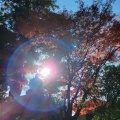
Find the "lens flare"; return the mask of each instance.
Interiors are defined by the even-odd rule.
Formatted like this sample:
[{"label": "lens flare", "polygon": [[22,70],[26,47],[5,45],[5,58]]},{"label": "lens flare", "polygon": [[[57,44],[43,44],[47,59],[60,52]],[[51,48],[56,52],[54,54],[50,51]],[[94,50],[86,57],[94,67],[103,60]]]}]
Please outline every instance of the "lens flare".
[{"label": "lens flare", "polygon": [[[48,77],[52,80],[56,78],[56,74],[59,75],[60,67],[57,66],[56,63],[58,64],[59,63],[60,64],[64,61],[60,61],[65,57],[62,56],[67,56],[71,51],[70,47],[64,42],[61,40],[51,37],[35,37],[37,38],[32,38],[28,40],[19,46],[13,53],[8,62],[6,74],[6,77],[8,85],[10,88],[10,93],[16,101],[26,108],[35,111],[43,112],[52,111],[60,108],[64,104],[59,104],[59,105],[53,101],[48,98],[44,97],[47,96],[45,93],[41,94],[40,89],[34,94],[31,89],[27,90],[26,91],[26,96],[20,97],[22,89],[23,91],[23,86],[29,86],[29,82],[33,77],[34,79],[35,74],[39,72],[43,77]],[[49,58],[53,58],[57,60],[58,62],[53,61],[53,62],[49,60]],[[29,96],[27,93],[28,91],[31,92]],[[45,62],[45,60],[48,60],[48,62]],[[50,87],[53,89],[55,87]],[[52,86],[52,82],[51,81],[51,86]],[[41,67],[42,68],[44,69],[41,70]],[[40,105],[39,107],[37,106]]]},{"label": "lens flare", "polygon": [[45,77],[49,76],[50,74],[50,69],[46,67],[42,69],[44,70],[41,71],[41,75]]}]

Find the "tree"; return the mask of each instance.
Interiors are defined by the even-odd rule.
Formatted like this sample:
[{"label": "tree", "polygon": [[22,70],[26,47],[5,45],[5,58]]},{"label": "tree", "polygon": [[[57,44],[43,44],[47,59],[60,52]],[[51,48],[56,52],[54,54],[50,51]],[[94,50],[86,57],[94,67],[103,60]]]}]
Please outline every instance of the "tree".
[{"label": "tree", "polygon": [[[1,40],[0,41],[0,77],[1,93],[1,99],[4,99],[6,95],[7,88],[6,73],[7,66],[8,62],[8,60],[17,46],[21,44],[21,42],[26,38],[21,35],[16,33],[14,33],[8,30],[3,26],[0,26],[0,34],[1,32],[0,36]],[[21,41],[18,40],[21,39]]]},{"label": "tree", "polygon": [[[80,112],[84,107],[85,101],[88,100],[95,98],[100,98],[99,89],[98,89],[100,84],[98,78],[98,77],[103,66],[108,61],[112,61],[113,59],[113,54],[116,59],[115,53],[120,49],[119,45],[118,47],[119,41],[119,35],[113,37],[112,31],[114,27],[115,23],[113,20],[114,16],[115,15],[111,13],[111,7],[112,7],[110,3],[112,1],[110,1],[103,4],[99,2],[95,2],[89,7],[84,7],[84,3],[79,1],[80,5],[80,9],[76,14],[74,18],[74,22],[75,28],[71,29],[76,32],[72,35],[76,35],[76,36],[78,40],[76,41],[77,47],[72,53],[72,59],[68,58],[68,65],[69,71],[67,81],[68,81],[65,100],[65,109],[64,107],[65,115],[65,120],[76,120],[80,113]],[[76,105],[76,110],[74,115],[72,117],[72,107]],[[73,92],[71,92],[71,88],[73,88]]]},{"label": "tree", "polygon": [[104,93],[105,98],[109,103],[110,101],[113,106],[115,101],[116,102],[119,98],[120,94],[120,84],[119,80],[120,72],[120,65],[116,66],[112,65],[113,66],[107,66],[103,69],[105,70],[103,73],[103,81],[102,79],[103,84],[104,88],[103,86],[104,91],[105,95]]},{"label": "tree", "polygon": [[101,76],[101,80],[103,88],[102,86],[101,90],[102,89],[101,93],[101,97],[105,98],[104,99],[104,103],[103,106],[99,106],[95,111],[95,114],[93,119],[102,120],[102,119],[106,120],[110,119],[112,120],[116,120],[120,118],[119,114],[120,108],[120,83],[119,79],[120,75],[120,65],[117,66],[111,65],[107,66],[105,66],[103,70],[103,72]]},{"label": "tree", "polygon": [[47,14],[51,9],[54,10],[54,9],[59,7],[56,5],[55,4],[56,1],[54,0],[34,0],[30,1],[32,0],[27,1],[23,0],[22,1],[12,0],[13,1],[2,0],[1,4],[2,4],[1,10],[0,13],[1,21],[0,19],[1,24],[2,24],[10,28],[13,28],[14,27],[14,23],[18,21],[21,17],[25,19],[30,15],[28,14],[35,13],[36,13],[40,15],[45,14]]},{"label": "tree", "polygon": [[[72,35],[70,31],[71,26],[72,24],[72,20],[70,16],[68,16],[64,13],[59,14],[50,12],[48,15],[40,17],[38,14],[31,13],[29,17],[27,18],[29,19],[22,19],[22,18],[16,23],[15,30],[19,33],[27,38],[30,38],[36,36],[52,36],[57,38],[64,39],[65,39],[67,43],[68,42],[73,39]],[[24,26],[24,28],[20,27],[23,26]]]},{"label": "tree", "polygon": [[[63,72],[64,74],[59,76],[61,77],[59,87],[60,85],[63,87],[67,85],[67,90],[61,90],[62,93],[61,96],[64,100],[64,112],[63,116],[65,120],[72,120],[72,119],[76,120],[79,115],[81,110],[84,108],[85,102],[86,101],[95,98],[100,98],[99,89],[98,89],[101,84],[97,84],[99,83],[98,75],[99,76],[103,65],[108,61],[114,61],[114,58],[117,58],[116,52],[119,52],[119,37],[120,39],[119,28],[120,24],[118,20],[113,20],[114,16],[115,15],[111,13],[111,2],[114,2],[110,0],[109,2],[105,2],[104,4],[99,2],[95,2],[89,7],[85,7],[83,2],[78,2],[80,7],[80,10],[72,17],[68,17],[62,14],[64,16],[53,14],[57,16],[60,21],[52,25],[54,25],[54,29],[53,31],[53,27],[50,23],[50,30],[47,31],[48,26],[45,27],[46,34],[44,34],[44,30],[43,29],[42,34],[39,30],[37,35],[36,30],[38,24],[33,25],[30,30],[28,35],[27,31],[32,23],[30,24],[32,17],[30,16],[35,16],[34,19],[35,17],[39,23],[39,16],[35,14],[30,14],[28,22],[26,22],[22,17],[21,19],[16,26],[16,30],[21,32],[23,36],[25,34],[28,38],[31,37],[38,35],[54,35],[61,38],[67,38],[67,42],[69,43],[73,43],[77,44],[77,47],[72,47],[68,54],[63,53],[61,59],[62,57],[66,61],[63,66],[65,67],[65,71]],[[44,49],[43,45],[37,43],[31,45],[33,46],[28,49],[24,52],[30,55],[36,56],[40,53],[35,54],[35,50],[34,49],[32,53],[30,50],[31,49],[41,48]],[[34,60],[32,59],[27,58],[27,62],[26,64],[23,62],[26,68],[29,68],[25,71],[32,70],[30,69],[29,69]],[[50,45],[49,47],[45,47],[45,49],[48,53],[52,50],[51,55],[53,58],[54,54],[53,55],[54,51],[51,47],[53,47],[52,44],[48,44]],[[22,32],[23,29],[20,29],[19,23],[22,25],[28,24],[27,28],[26,28],[25,32]],[[47,21],[45,21],[43,16],[41,21],[45,24],[50,21],[53,22],[52,16],[49,20],[49,16]],[[72,112],[75,107],[75,113],[72,117]],[[69,42],[68,36],[72,38]],[[66,21],[61,23],[61,19]],[[33,33],[33,30],[33,29],[35,25],[35,29]],[[64,50],[67,48],[63,47],[62,49]],[[20,67],[16,66],[14,66],[18,69]],[[68,26],[66,23],[69,21],[69,22]],[[116,30],[117,28],[118,32],[116,34]],[[57,52],[60,53],[55,51],[55,52],[57,57]],[[31,36],[31,30],[33,34]],[[59,36],[57,34],[60,32]],[[58,29],[58,32],[55,31]],[[22,22],[25,24],[21,24]],[[61,28],[61,24],[63,24],[62,26]],[[61,62],[60,60],[59,58],[59,62]],[[71,19],[66,19],[69,18]]]},{"label": "tree", "polygon": [[[17,30],[13,29],[15,28],[15,24],[20,20],[18,19],[27,19],[27,18],[31,13],[38,14],[41,16],[49,13],[47,12],[50,11],[52,8],[52,10],[58,7],[59,6],[55,5],[55,1],[27,1],[27,2],[23,0],[24,1],[16,1],[12,0],[14,1],[2,1],[1,3],[2,5],[0,13],[0,20],[1,26],[0,24],[1,36],[1,46],[0,48],[2,52],[1,53],[1,81],[3,85],[4,83],[6,87],[5,72],[7,68],[8,60],[9,58],[17,47],[18,46],[23,42],[27,39],[26,38],[15,31]],[[21,79],[23,79],[22,77]],[[23,11],[25,12],[22,12]]]}]

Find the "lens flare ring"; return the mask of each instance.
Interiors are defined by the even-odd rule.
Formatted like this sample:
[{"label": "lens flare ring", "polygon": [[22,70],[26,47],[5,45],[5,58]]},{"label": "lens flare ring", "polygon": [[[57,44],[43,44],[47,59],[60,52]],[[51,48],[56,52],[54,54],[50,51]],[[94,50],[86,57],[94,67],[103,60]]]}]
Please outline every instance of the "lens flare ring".
[{"label": "lens flare ring", "polygon": [[[45,45],[49,45],[49,47],[54,48],[56,49],[55,45],[56,47],[57,45],[57,49],[58,49],[62,52],[60,53],[66,54],[68,55],[71,51],[69,46],[61,40],[51,37],[37,37],[28,40],[17,48],[14,52],[10,58],[7,66],[6,77],[8,84],[9,85],[11,94],[15,100],[26,108],[34,111],[45,112],[54,110],[59,108],[62,107],[63,104],[60,105],[62,106],[57,107],[52,104],[53,103],[49,103],[46,107],[45,102],[46,101],[44,97],[40,100],[41,102],[40,106],[41,105],[45,105],[44,106],[37,108],[36,103],[39,102],[37,97],[39,96],[35,95],[34,96],[33,98],[29,98],[31,97],[27,95],[25,96],[20,97],[22,86],[23,84],[27,84],[26,83],[24,79],[24,76],[26,80],[27,79],[28,79],[33,75],[34,76],[37,71],[34,66],[31,66],[31,65],[35,58],[36,57],[35,54],[38,54],[38,52],[41,52],[37,47],[43,48]],[[45,77],[47,77],[52,74],[52,68],[46,67],[41,71],[41,74]],[[35,50],[36,52],[37,53],[33,54],[30,50]],[[25,76],[29,75],[27,74],[31,74],[31,76],[29,76],[29,78],[26,78]],[[45,47],[46,50],[48,47]]]}]

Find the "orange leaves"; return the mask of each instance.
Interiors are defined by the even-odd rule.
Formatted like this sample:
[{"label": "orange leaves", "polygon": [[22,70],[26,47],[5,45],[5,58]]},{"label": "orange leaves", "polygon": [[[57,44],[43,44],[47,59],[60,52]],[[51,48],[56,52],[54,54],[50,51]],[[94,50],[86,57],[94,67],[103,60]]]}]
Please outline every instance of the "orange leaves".
[{"label": "orange leaves", "polygon": [[[28,17],[27,19],[18,18],[19,21],[17,23],[16,28],[15,28],[17,32],[21,34],[27,38],[30,38],[36,36],[45,36],[54,35],[58,37],[58,36],[62,38],[64,35],[66,38],[66,34],[70,39],[70,33],[68,33],[68,28],[70,28],[71,22],[72,21],[63,15],[53,13],[49,13],[49,15],[43,16],[37,15],[39,14],[31,13]],[[22,26],[24,27],[21,27]]]},{"label": "orange leaves", "polygon": [[[96,102],[91,101],[93,100],[88,100],[90,101],[87,101],[81,111],[80,110],[80,115],[84,115],[88,113],[89,111],[93,112],[96,108],[97,107],[95,103]],[[73,111],[76,112],[77,111],[77,107],[74,103],[72,106]],[[99,105],[102,105],[104,102],[105,101],[99,100],[98,101]],[[80,106],[81,103],[80,102],[78,106]]]},{"label": "orange leaves", "polygon": [[37,69],[39,66],[28,66],[30,67],[26,67],[22,69],[22,70],[24,74],[31,73],[35,73]]},{"label": "orange leaves", "polygon": [[42,46],[41,47],[43,46],[54,49],[57,49],[57,46],[53,44],[53,42],[52,41],[48,41],[41,37],[41,39],[39,38],[35,38],[35,40],[31,42],[32,47],[33,46],[37,46],[35,47],[40,46],[38,47]]}]

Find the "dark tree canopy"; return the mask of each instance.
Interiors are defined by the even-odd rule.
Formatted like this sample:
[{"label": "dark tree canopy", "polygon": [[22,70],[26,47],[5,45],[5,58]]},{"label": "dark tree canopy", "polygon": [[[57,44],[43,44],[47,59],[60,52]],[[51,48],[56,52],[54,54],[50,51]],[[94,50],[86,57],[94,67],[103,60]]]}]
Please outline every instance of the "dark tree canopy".
[{"label": "dark tree canopy", "polygon": [[7,90],[6,77],[6,71],[8,62],[10,57],[13,53],[14,51],[17,47],[18,46],[25,40],[25,37],[19,34],[15,33],[14,33],[10,31],[4,26],[0,26],[0,39],[1,37],[0,44],[0,78],[1,90],[4,91],[0,93],[2,94],[3,92],[3,96],[2,96],[4,99],[5,95],[5,91]]},{"label": "dark tree canopy", "polygon": [[2,0],[1,5],[2,3],[2,6],[0,10],[0,16],[1,18],[0,23],[5,25],[6,26],[7,24],[7,27],[14,27],[14,23],[18,21],[19,19],[19,18],[23,17],[21,18],[26,19],[29,15],[31,13],[36,13],[40,15],[46,14],[50,11],[56,9],[54,8],[58,8],[58,6],[54,3],[57,1],[53,0],[26,0],[28,1],[24,0],[12,0],[10,1],[6,0]]}]

